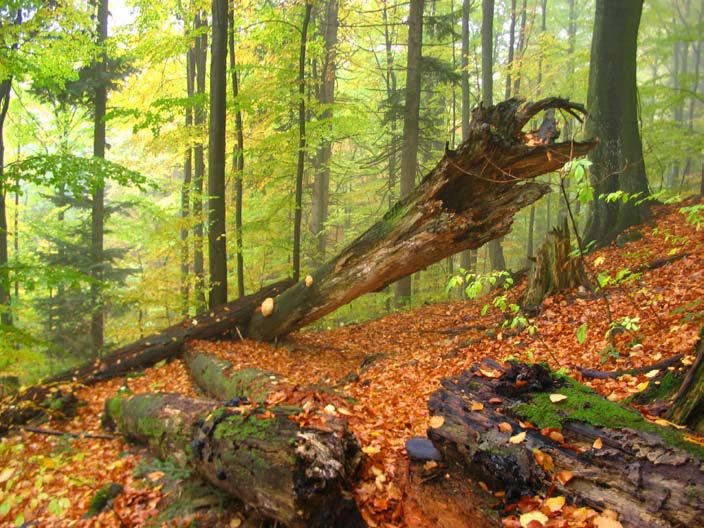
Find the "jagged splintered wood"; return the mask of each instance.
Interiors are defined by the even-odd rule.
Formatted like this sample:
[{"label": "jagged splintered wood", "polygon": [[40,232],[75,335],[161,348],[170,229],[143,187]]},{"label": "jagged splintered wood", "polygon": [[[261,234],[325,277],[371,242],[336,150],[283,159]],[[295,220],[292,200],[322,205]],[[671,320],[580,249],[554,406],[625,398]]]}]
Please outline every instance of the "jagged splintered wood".
[{"label": "jagged splintered wood", "polygon": [[564,110],[579,119],[586,112],[582,106],[559,98],[549,98],[531,104],[514,98],[488,108],[478,107],[474,110],[468,138],[454,151],[447,151],[440,162],[422,181],[411,194],[394,205],[382,218],[335,257],[311,274],[315,282],[309,287],[301,281],[275,298],[274,312],[268,318],[255,313],[249,325],[248,336],[260,340],[270,340],[298,329],[328,314],[363,294],[378,290],[461,250],[477,248],[508,233],[516,212],[550,191],[548,185],[530,181],[539,175],[557,170],[573,158],[584,155],[595,145],[595,141],[536,144],[529,139],[537,135],[523,133],[524,126],[541,111],[549,109]]}]

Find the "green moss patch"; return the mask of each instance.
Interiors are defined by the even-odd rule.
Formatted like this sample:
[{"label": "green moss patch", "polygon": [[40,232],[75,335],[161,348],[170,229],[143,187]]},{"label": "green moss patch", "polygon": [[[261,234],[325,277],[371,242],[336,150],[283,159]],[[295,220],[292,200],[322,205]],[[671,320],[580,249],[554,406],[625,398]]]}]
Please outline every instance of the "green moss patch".
[{"label": "green moss patch", "polygon": [[565,422],[582,422],[598,427],[617,429],[627,428],[656,434],[663,439],[666,444],[683,450],[704,461],[704,447],[685,440],[681,431],[664,427],[648,422],[636,411],[605,399],[587,387],[578,383],[570,378],[564,378],[567,384],[553,392],[565,395],[567,399],[557,403],[550,402],[550,393],[531,393],[527,402],[519,404],[512,409],[516,415],[540,428],[555,428],[562,429]]}]

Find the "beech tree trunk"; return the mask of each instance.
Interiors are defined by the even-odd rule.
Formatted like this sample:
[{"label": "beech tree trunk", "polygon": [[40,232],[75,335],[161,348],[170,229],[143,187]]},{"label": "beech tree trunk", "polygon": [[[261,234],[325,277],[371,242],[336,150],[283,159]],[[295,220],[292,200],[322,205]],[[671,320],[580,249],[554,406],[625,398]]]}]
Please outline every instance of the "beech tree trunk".
[{"label": "beech tree trunk", "polygon": [[260,514],[290,527],[360,527],[364,525],[353,498],[351,484],[361,458],[359,444],[343,422],[333,417],[326,418],[323,428],[302,427],[290,418],[302,410],[291,407],[223,406],[212,400],[190,398],[179,394],[155,393],[129,397],[119,396],[106,401],[106,423],[111,423],[132,440],[146,444],[155,455],[162,458],[171,457],[194,468],[199,475],[216,487],[237,498]]},{"label": "beech tree trunk", "polygon": [[570,241],[570,235],[566,217],[564,218],[561,226],[555,228],[547,234],[544,242],[530,269],[528,277],[528,284],[522,306],[533,308],[538,307],[546,296],[566,289],[589,285],[587,278],[580,259],[570,255],[572,249]]},{"label": "beech tree trunk", "polygon": [[593,142],[568,142],[551,145],[526,145],[521,129],[536,113],[549,108],[564,108],[579,116],[581,106],[553,98],[526,104],[513,98],[494,107],[475,109],[469,137],[454,151],[448,151],[440,162],[423,180],[413,192],[390,209],[385,216],[328,262],[310,274],[310,280],[300,282],[275,299],[273,313],[266,318],[260,313],[253,315],[247,334],[254,339],[270,340],[298,329],[324,316],[362,294],[379,290],[401,278],[462,250],[476,248],[507,233],[517,210],[533,203],[549,190],[548,185],[527,181],[538,175],[558,169],[572,157],[583,155],[593,146]]},{"label": "beech tree trunk", "polygon": [[[562,495],[598,510],[609,508],[619,513],[619,520],[625,526],[704,527],[704,498],[698,490],[704,489],[704,473],[700,469],[704,456],[704,449],[685,440],[682,432],[646,422],[638,412],[608,401],[573,381],[553,376],[543,366],[516,364],[507,369],[491,361],[474,367],[457,377],[443,382],[443,387],[432,395],[428,405],[430,414],[444,416],[443,426],[428,431],[429,437],[449,464],[479,476],[496,488],[504,489],[509,500],[551,489],[553,494]],[[520,427],[518,420],[531,422],[543,430]],[[563,401],[554,403],[547,397],[551,394],[567,395]],[[470,411],[472,404],[483,404],[482,411]],[[526,438],[513,443],[509,439],[523,433]],[[572,478],[568,480],[562,470],[569,470]],[[598,438],[603,447],[594,446]]]}]

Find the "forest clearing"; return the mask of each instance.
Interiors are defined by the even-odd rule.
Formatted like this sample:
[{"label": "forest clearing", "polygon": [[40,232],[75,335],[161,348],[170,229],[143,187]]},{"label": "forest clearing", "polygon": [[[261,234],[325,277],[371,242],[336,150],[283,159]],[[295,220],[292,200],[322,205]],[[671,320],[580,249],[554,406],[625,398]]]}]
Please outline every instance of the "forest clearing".
[{"label": "forest clearing", "polygon": [[704,83],[700,82],[704,3],[696,0],[402,0],[158,0],[8,0],[0,3],[0,526],[387,528],[638,528],[704,527]]}]

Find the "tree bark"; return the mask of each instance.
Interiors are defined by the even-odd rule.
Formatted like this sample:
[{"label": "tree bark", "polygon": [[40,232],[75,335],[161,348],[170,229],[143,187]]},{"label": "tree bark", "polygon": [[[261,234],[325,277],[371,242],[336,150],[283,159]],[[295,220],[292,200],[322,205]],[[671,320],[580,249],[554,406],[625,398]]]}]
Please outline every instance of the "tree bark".
[{"label": "tree bark", "polygon": [[[94,357],[101,353],[104,343],[104,307],[101,297],[101,283],[103,276],[104,254],[103,255],[105,210],[104,205],[104,183],[99,183],[93,191],[91,219],[91,262],[92,266],[91,301],[92,306],[91,325],[91,351]],[[100,158],[105,158],[106,132],[105,118],[107,99],[107,86],[104,79],[106,71],[106,53],[101,50],[101,58],[95,62],[96,76],[93,147],[93,156]],[[104,46],[108,33],[108,0],[97,0],[97,46]]]},{"label": "tree bark", "polygon": [[226,237],[225,176],[226,152],[226,96],[227,74],[228,0],[212,0],[212,29],[210,85],[208,192],[209,292],[209,308],[213,309],[227,302],[227,260]]},{"label": "tree bark", "polygon": [[527,308],[535,308],[541,305],[546,296],[566,289],[589,285],[581,260],[576,257],[570,256],[572,249],[570,239],[570,233],[566,217],[560,226],[548,233],[529,272],[525,296],[522,305]]},{"label": "tree bark", "polygon": [[[493,30],[494,8],[494,0],[482,0],[482,24],[481,31],[482,53],[481,57],[482,69],[482,105],[486,108],[493,106]],[[488,251],[491,264],[492,270],[502,270],[506,268],[502,245],[500,240],[490,240],[488,247]]]},{"label": "tree bark", "polygon": [[[424,0],[411,0],[408,21],[408,50],[407,59],[403,135],[401,151],[400,194],[401,201],[412,192],[415,186],[415,177],[417,169],[417,158],[419,142],[419,124],[421,77],[422,35]],[[395,295],[396,303],[400,305],[409,301],[412,293],[411,276],[404,276],[396,285]]]},{"label": "tree bark", "polygon": [[323,108],[320,118],[325,124],[322,140],[317,152],[316,169],[313,187],[311,222],[312,231],[317,243],[317,262],[324,261],[326,250],[325,223],[328,216],[330,176],[330,162],[332,154],[332,123],[336,73],[336,56],[339,4],[338,0],[327,0],[323,25],[324,47],[325,56],[322,67],[320,87],[318,99]]},{"label": "tree bark", "polygon": [[585,241],[593,240],[600,244],[607,244],[626,228],[640,223],[649,217],[648,207],[644,204],[638,205],[632,200],[607,203],[601,196],[620,190],[632,195],[638,194],[641,199],[649,194],[639,129],[636,69],[637,40],[643,2],[639,0],[624,2],[612,2],[608,0],[597,0],[596,13],[592,45],[588,97],[589,117],[585,123],[588,136],[599,138],[599,144],[590,155],[590,174],[595,198],[592,203],[585,233]]},{"label": "tree bark", "polygon": [[[638,412],[608,401],[571,380],[553,376],[542,366],[517,364],[506,369],[492,361],[475,367],[455,378],[443,381],[442,387],[431,396],[428,406],[430,414],[445,418],[442,427],[427,430],[429,437],[451,467],[457,467],[489,483],[495,489],[503,489],[510,500],[547,491],[599,510],[609,508],[619,513],[619,521],[626,527],[656,526],[663,527],[703,527],[704,521],[701,515],[704,499],[696,490],[704,489],[704,474],[700,469],[704,456],[701,447],[686,441],[682,432],[646,422]],[[564,401],[553,403],[548,394],[568,395]],[[531,422],[540,429],[522,428],[518,421]],[[525,438],[512,442],[508,439],[525,433]],[[566,483],[563,470],[571,472],[571,479]],[[484,407],[478,411],[469,410],[476,403]]]},{"label": "tree bark", "polygon": [[234,7],[229,10],[230,24],[229,45],[233,98],[236,108],[235,115],[235,126],[237,142],[233,150],[234,192],[235,208],[235,224],[237,275],[238,296],[242,298],[245,294],[242,223],[243,203],[244,152],[244,139],[242,113],[238,99],[239,93],[238,73],[236,67],[235,43],[234,34]]},{"label": "tree bark", "polygon": [[676,423],[686,425],[699,433],[704,435],[704,327],[700,333],[700,337],[696,352],[695,362],[689,369],[673,399],[673,403],[667,414],[668,419]]},{"label": "tree bark", "polygon": [[[200,139],[194,146],[194,180],[193,215],[195,219],[194,232],[194,258],[195,292],[196,312],[206,309],[205,290],[205,281],[203,243],[203,180],[205,172],[204,153],[203,143]],[[197,34],[195,42],[194,51],[196,78],[196,93],[198,100],[194,115],[194,122],[198,136],[201,137],[207,114],[202,99],[205,93],[206,85],[207,43],[208,39],[207,32],[207,24],[204,13],[200,13],[195,16],[194,27]]]},{"label": "tree bark", "polygon": [[188,317],[190,304],[190,280],[189,273],[190,267],[189,234],[188,224],[190,216],[190,194],[192,183],[192,155],[193,151],[190,141],[190,136],[193,123],[193,111],[190,105],[194,95],[195,67],[193,49],[189,47],[186,56],[186,73],[187,95],[189,102],[185,112],[185,125],[189,138],[184,157],[184,171],[181,195],[181,215],[182,223],[180,232],[181,246],[181,287],[182,317]]},{"label": "tree bark", "polygon": [[360,527],[364,525],[351,493],[351,485],[361,457],[358,443],[343,422],[331,417],[325,421],[324,428],[302,427],[290,418],[302,410],[289,407],[264,408],[252,406],[224,407],[212,400],[190,398],[179,394],[162,393],[112,398],[106,402],[106,418],[132,440],[148,445],[151,451],[161,458],[171,457],[194,468],[199,475],[216,487],[237,498],[262,515],[289,527]]},{"label": "tree bark", "polygon": [[249,326],[249,335],[255,339],[268,340],[287,334],[312,322],[365,293],[378,290],[395,281],[459,251],[478,247],[507,233],[517,210],[532,203],[548,191],[548,185],[524,181],[561,167],[570,157],[584,155],[592,146],[593,142],[527,146],[520,131],[530,118],[546,108],[566,108],[575,113],[580,107],[555,98],[529,104],[513,99],[490,108],[480,107],[475,110],[469,138],[454,151],[448,151],[435,169],[426,176],[414,192],[396,204],[383,218],[324,265],[311,274],[312,281],[301,281],[274,300],[273,314],[266,316],[256,313]]}]

